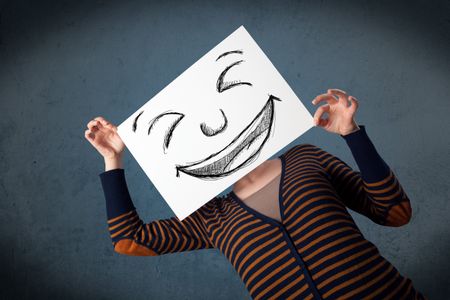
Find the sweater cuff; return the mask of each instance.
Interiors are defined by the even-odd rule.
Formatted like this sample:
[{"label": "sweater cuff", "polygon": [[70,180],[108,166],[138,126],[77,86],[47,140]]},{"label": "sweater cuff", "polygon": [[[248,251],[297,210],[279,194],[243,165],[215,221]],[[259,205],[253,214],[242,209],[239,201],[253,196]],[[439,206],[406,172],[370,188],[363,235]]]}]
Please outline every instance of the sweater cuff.
[{"label": "sweater cuff", "polygon": [[124,169],[119,168],[103,172],[99,174],[104,193],[106,204],[107,216],[108,220],[112,219],[120,215],[135,209],[131,198],[129,192],[126,182],[125,178]]},{"label": "sweater cuff", "polygon": [[368,183],[371,183],[379,181],[389,176],[390,172],[390,168],[381,157],[378,153],[375,147],[366,133],[365,125],[358,125],[360,129],[344,136],[345,135],[340,135],[346,142],[349,147],[358,166],[363,180]]}]

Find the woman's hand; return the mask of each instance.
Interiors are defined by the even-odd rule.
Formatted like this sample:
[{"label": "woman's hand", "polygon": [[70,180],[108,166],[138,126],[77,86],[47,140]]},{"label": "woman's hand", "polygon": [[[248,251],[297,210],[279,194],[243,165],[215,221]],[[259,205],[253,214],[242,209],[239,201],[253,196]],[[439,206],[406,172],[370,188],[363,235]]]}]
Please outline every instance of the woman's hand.
[{"label": "woman's hand", "polygon": [[87,124],[88,129],[85,132],[85,137],[97,150],[106,160],[114,160],[122,157],[123,152],[125,148],[124,144],[117,132],[117,127],[104,119],[103,117],[96,117]]},{"label": "woman's hand", "polygon": [[[326,131],[342,135],[346,135],[360,129],[354,120],[354,116],[358,107],[358,101],[353,96],[349,96],[346,92],[338,89],[329,89],[327,93],[319,95],[311,102],[315,105],[323,102],[327,102],[327,104],[320,106],[314,114],[314,122],[315,126],[323,127]],[[328,119],[321,119],[321,117],[324,113],[328,113]]]}]

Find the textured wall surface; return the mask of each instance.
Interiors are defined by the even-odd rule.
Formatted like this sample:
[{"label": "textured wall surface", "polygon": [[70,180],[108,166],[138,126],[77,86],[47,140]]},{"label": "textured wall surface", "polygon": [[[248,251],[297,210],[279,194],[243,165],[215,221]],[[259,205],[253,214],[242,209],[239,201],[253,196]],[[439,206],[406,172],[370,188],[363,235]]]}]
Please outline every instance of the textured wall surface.
[{"label": "textured wall surface", "polygon": [[[383,227],[351,212],[364,235],[378,246],[381,252],[430,299],[450,299],[449,119],[450,75],[450,3],[446,1],[244,1],[203,2],[195,1],[174,1],[0,1],[0,227],[0,298],[15,299],[31,298],[78,299],[251,299],[233,267],[218,250],[212,249],[153,257],[128,257],[113,252],[107,230],[104,200],[98,175],[104,170],[103,159],[84,137],[87,121],[100,115],[118,125],[194,62],[238,27],[243,24],[312,113],[317,109],[310,103],[313,97],[329,88],[342,88],[358,98],[360,103],[356,118],[357,124],[363,124],[380,154],[396,174],[411,200],[414,216],[409,224],[398,228]],[[125,165],[128,187],[143,221],[174,216],[172,212],[130,154],[126,149]],[[316,127],[292,143],[313,143],[325,149],[357,168],[350,151],[342,138]]]}]

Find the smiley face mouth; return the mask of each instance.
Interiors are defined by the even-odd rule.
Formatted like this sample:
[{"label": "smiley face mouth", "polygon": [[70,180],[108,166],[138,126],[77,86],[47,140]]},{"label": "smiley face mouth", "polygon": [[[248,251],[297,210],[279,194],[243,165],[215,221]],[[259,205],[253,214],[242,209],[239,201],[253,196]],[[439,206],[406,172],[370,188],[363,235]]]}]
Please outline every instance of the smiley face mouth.
[{"label": "smiley face mouth", "polygon": [[181,172],[201,179],[210,180],[215,180],[229,175],[246,166],[255,160],[269,137],[273,127],[274,119],[274,100],[281,101],[278,97],[271,95],[264,106],[246,128],[235,137],[232,142],[221,150],[212,154],[205,158],[195,162],[191,162],[184,165],[176,165],[176,176],[179,177]]}]

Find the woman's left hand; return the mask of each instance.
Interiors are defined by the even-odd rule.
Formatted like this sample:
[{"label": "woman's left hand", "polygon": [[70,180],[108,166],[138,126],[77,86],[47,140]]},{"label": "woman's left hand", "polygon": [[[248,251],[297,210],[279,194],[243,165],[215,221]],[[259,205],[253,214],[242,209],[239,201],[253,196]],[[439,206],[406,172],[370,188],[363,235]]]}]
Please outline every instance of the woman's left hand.
[{"label": "woman's left hand", "polygon": [[[357,99],[343,91],[338,89],[329,89],[327,93],[319,95],[311,102],[315,105],[325,101],[328,103],[319,107],[314,115],[314,122],[315,126],[323,127],[326,131],[342,135],[346,135],[360,129],[354,120],[354,116],[358,107],[358,103]],[[328,119],[321,119],[321,117],[324,113],[328,113]]]}]

